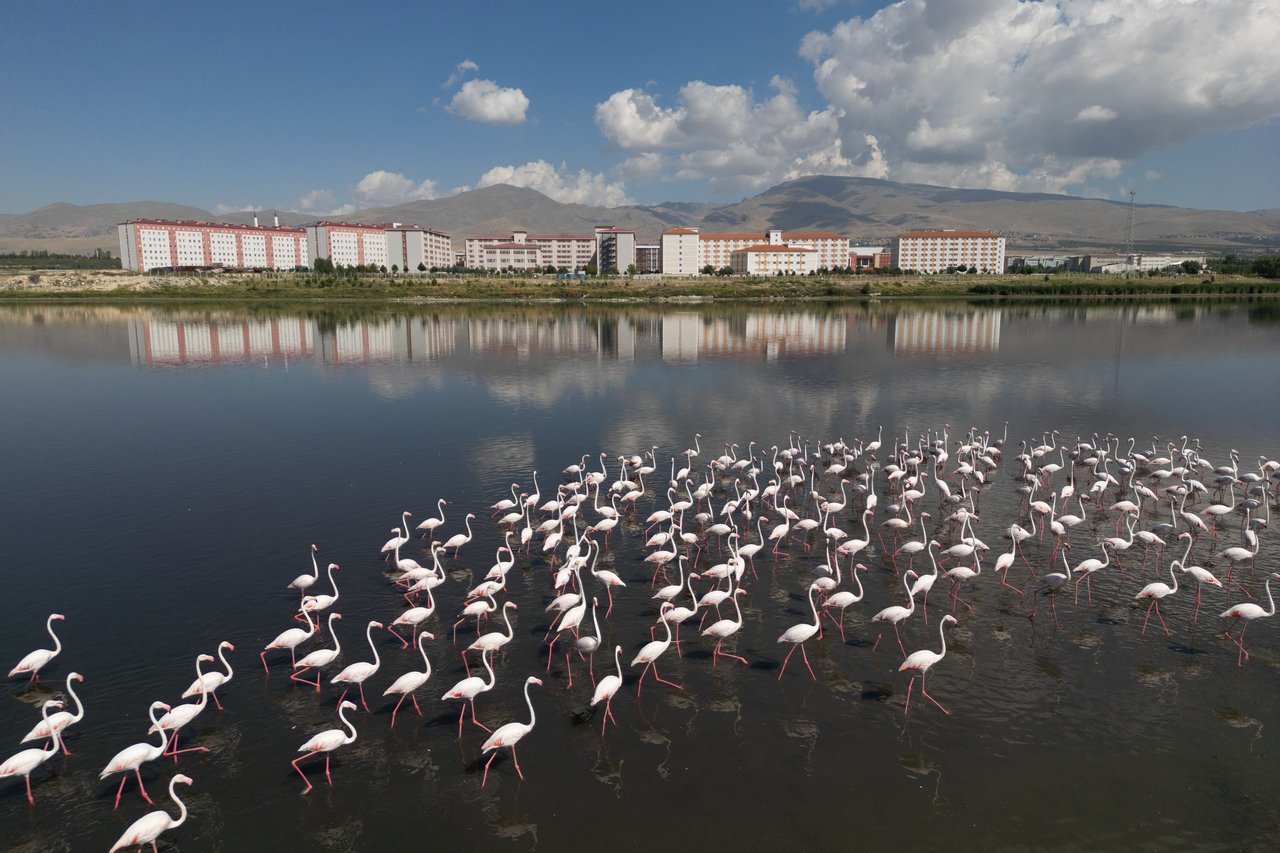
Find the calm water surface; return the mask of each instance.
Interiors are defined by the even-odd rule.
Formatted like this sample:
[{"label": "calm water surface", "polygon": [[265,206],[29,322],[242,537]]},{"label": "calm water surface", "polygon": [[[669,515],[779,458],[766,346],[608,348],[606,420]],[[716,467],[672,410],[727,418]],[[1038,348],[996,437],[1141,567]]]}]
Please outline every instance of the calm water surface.
[{"label": "calm water surface", "polygon": [[[955,445],[971,427],[1008,437],[1003,462],[979,497],[976,533],[998,554],[1017,511],[1013,457],[1057,428],[1062,444],[1111,432],[1145,453],[1192,436],[1215,466],[1238,448],[1243,472],[1280,453],[1280,329],[1274,304],[1252,303],[624,308],[509,307],[286,312],[38,306],[0,308],[0,428],[6,438],[0,546],[0,664],[50,643],[43,620],[59,611],[64,648],[36,689],[12,678],[0,708],[7,757],[72,670],[82,672],[86,719],[69,736],[72,754],[35,773],[36,806],[28,808],[20,779],[0,781],[0,839],[9,850],[104,850],[147,806],[130,783],[117,813],[111,811],[117,781],[96,778],[111,754],[145,737],[147,704],[175,701],[194,675],[194,656],[230,639],[235,678],[183,737],[212,751],[182,756],[192,817],[162,843],[172,849],[384,849],[395,843],[498,850],[739,846],[745,849],[1266,849],[1280,826],[1280,638],[1275,620],[1258,620],[1245,636],[1252,659],[1242,668],[1216,614],[1245,597],[1241,589],[1209,590],[1195,629],[1186,588],[1163,607],[1173,637],[1141,628],[1139,557],[1095,576],[1093,602],[1058,596],[1060,626],[984,572],[969,588],[930,688],[952,717],[916,697],[904,719],[907,679],[892,635],[873,653],[875,611],[906,599],[873,528],[865,601],[848,609],[846,643],[832,630],[807,644],[816,682],[796,655],[780,683],[780,632],[811,617],[804,592],[823,556],[794,539],[777,559],[763,552],[744,581],[743,627],[733,646],[751,663],[711,662],[711,643],[686,629],[683,658],[663,657],[662,674],[685,689],[647,683],[638,701],[629,662],[656,619],[644,557],[644,518],[666,505],[670,460],[702,433],[700,463],[753,441],[768,480],[775,444],[871,441],[883,425],[882,464],[897,441],[951,426],[947,479],[955,486]],[[657,472],[599,562],[624,578],[594,669],[609,672],[613,644],[624,647],[625,684],[613,704],[619,725],[601,737],[585,666],[577,665],[571,690],[562,655],[545,671],[549,562],[541,551],[518,557],[505,597],[517,603],[514,641],[498,659],[496,687],[476,704],[487,725],[526,719],[523,678],[536,673],[537,726],[519,747],[525,782],[501,756],[481,789],[480,731],[470,725],[456,737],[456,706],[438,697],[466,674],[448,633],[465,593],[492,565],[503,536],[487,510],[517,483],[550,497],[566,466],[605,452],[612,483],[618,457],[656,447]],[[304,764],[318,787],[306,796],[289,762],[310,734],[336,725],[336,691],[291,683],[281,652],[265,677],[256,653],[290,623],[297,595],[284,584],[310,566],[309,546],[339,565],[341,664],[371,658],[363,627],[405,608],[377,552],[404,509],[427,518],[446,499],[445,538],[475,511],[474,535],[438,591],[429,654],[436,671],[419,696],[423,719],[405,706],[392,733],[383,688],[422,659],[378,631],[382,668],[367,690],[374,713],[354,715],[360,738],[334,755],[332,790],[318,758]],[[937,617],[949,607],[939,582],[926,625],[918,612],[901,630],[907,650],[938,647]],[[1093,556],[1116,522],[1086,503],[1089,519],[1073,531],[1072,563]],[[1244,585],[1255,597],[1280,558],[1270,529]],[[1214,552],[1240,539],[1234,514],[1217,542],[1199,541],[1192,558],[1223,576]],[[159,804],[174,764],[165,758],[143,772]],[[862,498],[851,498],[837,523],[857,537]],[[931,535],[951,539],[930,486]],[[1048,539],[1026,550],[1038,572],[1049,563]],[[711,500],[716,513],[736,487],[723,475]],[[790,502],[802,515],[815,515],[805,484]],[[416,536],[404,555],[430,562]],[[817,489],[838,496],[838,480],[826,474]],[[884,493],[872,528],[888,518]]]}]

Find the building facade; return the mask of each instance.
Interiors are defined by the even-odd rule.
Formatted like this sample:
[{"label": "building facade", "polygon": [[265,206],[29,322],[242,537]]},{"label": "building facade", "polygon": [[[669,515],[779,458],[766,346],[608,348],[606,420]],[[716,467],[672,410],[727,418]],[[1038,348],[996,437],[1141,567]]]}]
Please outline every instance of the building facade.
[{"label": "building facade", "polygon": [[699,230],[694,228],[673,228],[663,232],[660,238],[660,272],[665,275],[684,276],[699,275],[700,269]]},{"label": "building facade", "polygon": [[735,275],[758,275],[765,276],[788,275],[806,275],[816,271],[819,267],[817,250],[809,247],[780,244],[759,244],[738,249],[730,255],[730,265]]},{"label": "building facade", "polygon": [[300,228],[219,224],[197,221],[131,220],[117,225],[122,268],[140,272],[163,268],[244,269],[265,269],[290,270],[308,265],[308,243],[306,231]]},{"label": "building facade", "polygon": [[699,234],[699,270],[709,265],[718,270],[726,266],[732,266],[732,253],[746,248],[763,244],[774,245],[785,245],[815,250],[813,269],[844,267],[848,264],[849,238],[830,232],[784,232],[779,229],[772,229],[764,233],[743,233]]},{"label": "building facade", "polygon": [[879,269],[889,269],[892,265],[892,252],[881,246],[850,246],[849,251],[848,267],[853,270],[864,271]]},{"label": "building facade", "polygon": [[660,244],[637,244],[635,248],[637,269],[640,274],[651,274],[660,273],[662,268],[661,263],[662,256]]},{"label": "building facade", "polygon": [[387,267],[394,267],[412,274],[418,274],[431,270],[451,267],[454,262],[451,237],[440,232],[415,226],[393,226],[385,230]]},{"label": "building facade", "polygon": [[[518,244],[522,247],[538,249],[539,264],[575,271],[582,270],[592,263],[596,253],[596,235],[531,235],[521,229],[507,236],[478,236],[465,238],[465,263],[468,268],[500,270],[505,267],[501,264],[502,250],[496,255],[487,252],[487,247],[495,247],[501,244]],[[507,252],[513,252],[515,247],[508,247]],[[506,256],[514,259],[513,253]]]},{"label": "building facade", "polygon": [[940,273],[963,266],[967,268],[976,267],[980,272],[1003,273],[1005,269],[1005,238],[992,232],[941,230],[909,232],[899,235],[895,240],[892,265],[904,271],[927,273]]},{"label": "building facade", "polygon": [[636,239],[634,231],[605,227],[595,227],[596,250],[595,255],[598,272],[602,274],[609,273],[625,273],[636,261]]},{"label": "building facade", "polygon": [[388,266],[386,225],[367,225],[327,221],[306,226],[309,253],[308,266],[312,266],[319,257],[329,259],[336,266],[359,266],[372,264],[377,267]]}]

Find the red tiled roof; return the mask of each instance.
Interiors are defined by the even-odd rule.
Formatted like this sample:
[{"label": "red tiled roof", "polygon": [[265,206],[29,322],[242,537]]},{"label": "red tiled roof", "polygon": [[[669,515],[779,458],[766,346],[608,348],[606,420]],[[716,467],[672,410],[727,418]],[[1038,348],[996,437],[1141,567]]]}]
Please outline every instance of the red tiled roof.
[{"label": "red tiled roof", "polygon": [[221,223],[190,220],[132,219],[119,224],[147,225],[154,226],[216,228],[225,229],[245,229],[253,231],[262,231],[283,232],[296,234],[305,232],[303,227],[262,225],[256,226],[249,224]]},{"label": "red tiled roof", "polygon": [[737,250],[731,254],[737,254],[740,252],[764,253],[771,252],[787,252],[800,253],[815,252],[818,250],[808,247],[792,246],[784,244],[758,244]]},{"label": "red tiled roof", "polygon": [[663,234],[681,235],[698,234],[697,229],[693,229],[680,227],[669,229],[663,232]]},{"label": "red tiled roof", "polygon": [[1000,236],[994,232],[984,231],[916,231],[914,232],[906,232],[898,235],[899,238],[943,238],[947,237],[970,238],[981,237],[988,238]]}]

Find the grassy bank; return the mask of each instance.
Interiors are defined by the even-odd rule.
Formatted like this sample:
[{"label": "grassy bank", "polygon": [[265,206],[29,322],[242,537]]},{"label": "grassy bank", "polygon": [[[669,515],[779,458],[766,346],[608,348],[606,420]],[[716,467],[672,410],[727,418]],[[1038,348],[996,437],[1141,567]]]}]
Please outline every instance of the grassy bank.
[{"label": "grassy bank", "polygon": [[1280,281],[1246,276],[1130,278],[1094,275],[1028,276],[980,276],[976,275],[793,277],[767,278],[707,277],[687,279],[653,279],[609,277],[559,281],[553,278],[467,277],[320,276],[308,274],[282,274],[268,277],[237,274],[162,276],[44,271],[11,278],[0,291],[0,300],[126,300],[371,301],[403,300],[415,302],[516,301],[809,300],[942,297],[1158,297],[1183,295],[1280,296]]}]

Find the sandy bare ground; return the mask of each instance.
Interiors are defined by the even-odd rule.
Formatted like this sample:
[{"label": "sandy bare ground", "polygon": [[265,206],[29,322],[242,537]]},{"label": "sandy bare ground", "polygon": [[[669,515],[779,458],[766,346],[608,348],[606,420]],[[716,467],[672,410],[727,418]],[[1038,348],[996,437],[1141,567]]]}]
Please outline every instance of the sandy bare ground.
[{"label": "sandy bare ground", "polygon": [[141,275],[130,271],[116,270],[37,270],[28,272],[0,274],[0,293],[4,290],[26,292],[46,292],[126,289],[140,291],[152,290],[164,284],[179,283],[178,279],[171,280],[165,277]]}]

